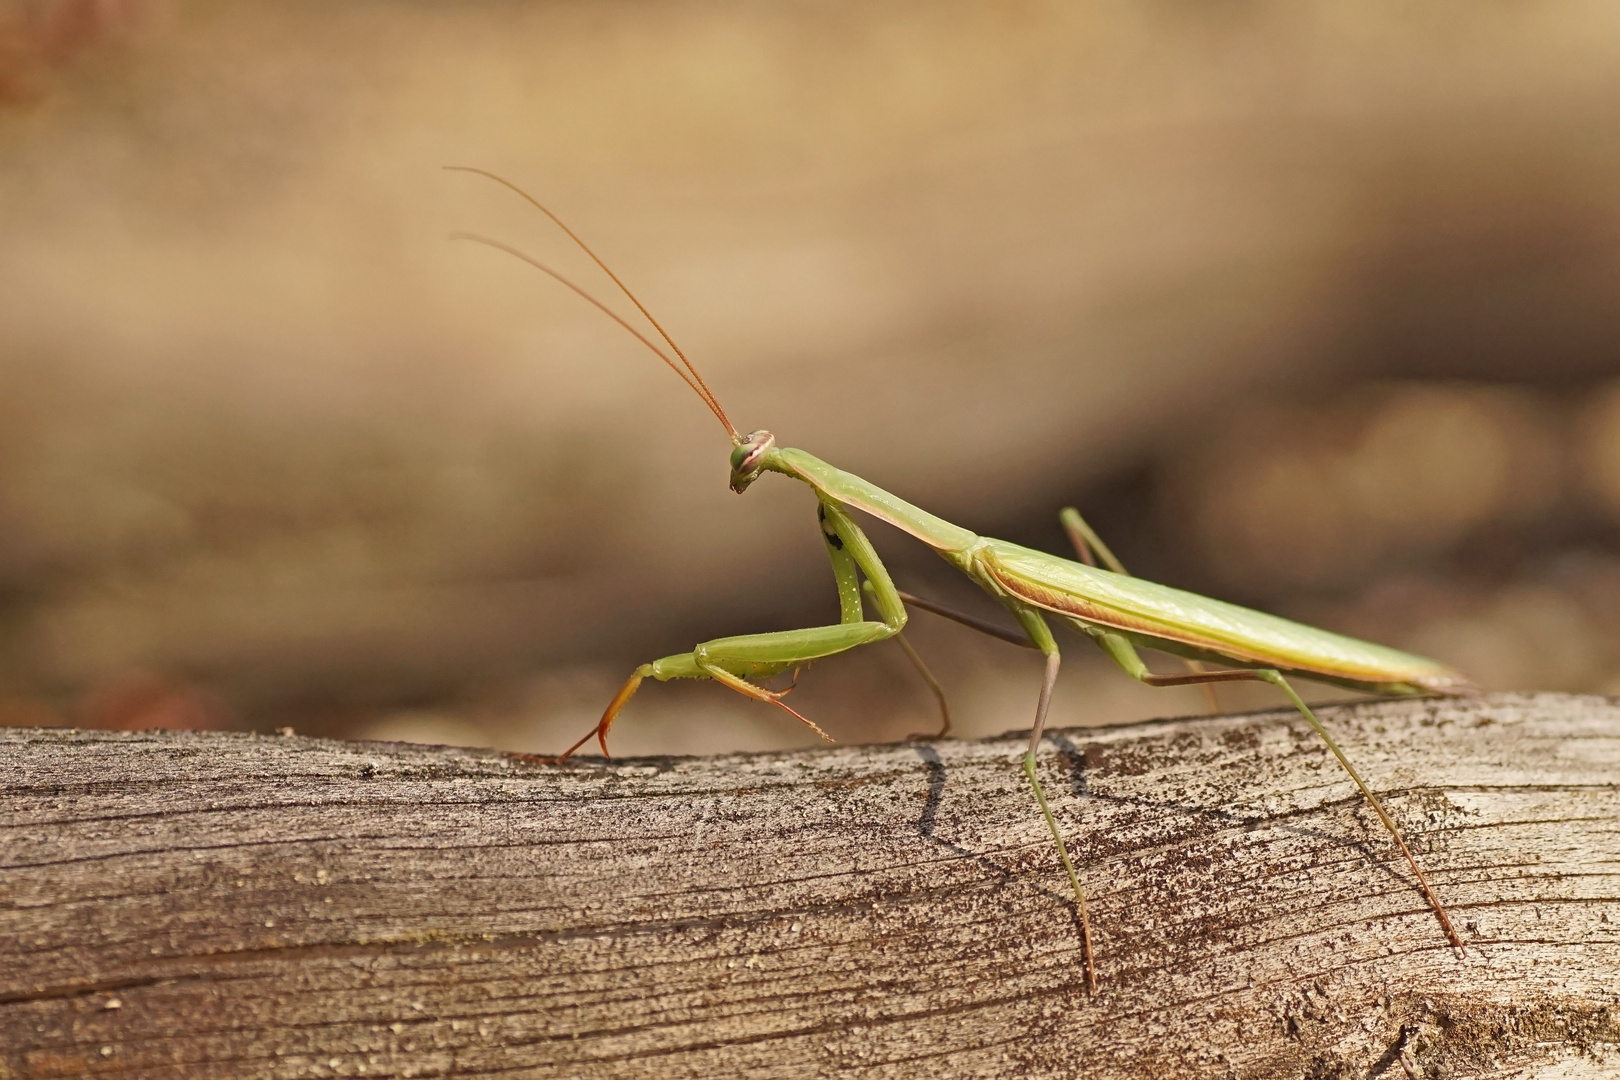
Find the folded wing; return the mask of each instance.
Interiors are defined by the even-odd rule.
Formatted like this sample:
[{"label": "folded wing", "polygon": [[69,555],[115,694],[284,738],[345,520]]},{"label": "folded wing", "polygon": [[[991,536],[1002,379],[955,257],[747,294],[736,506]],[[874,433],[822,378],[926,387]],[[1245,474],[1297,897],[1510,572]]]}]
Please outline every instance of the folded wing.
[{"label": "folded wing", "polygon": [[1436,661],[1159,584],[1090,567],[1000,540],[986,540],[978,555],[984,570],[1006,591],[1026,603],[1082,622],[1175,643],[1250,665],[1271,666],[1389,690],[1409,689],[1445,693],[1467,692],[1472,688],[1466,677]]}]

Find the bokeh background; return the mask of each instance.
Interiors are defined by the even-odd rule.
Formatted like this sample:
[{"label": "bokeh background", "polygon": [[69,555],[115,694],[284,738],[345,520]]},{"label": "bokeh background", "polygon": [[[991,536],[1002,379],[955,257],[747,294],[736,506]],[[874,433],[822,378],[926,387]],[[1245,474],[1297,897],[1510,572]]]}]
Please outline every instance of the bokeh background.
[{"label": "bokeh background", "polygon": [[[770,479],[739,499],[725,488],[727,441],[700,403],[634,342],[575,297],[511,259],[446,237],[470,229],[531,249],[625,308],[560,234],[509,192],[441,165],[484,166],[536,191],[597,246],[698,362],[739,427],[763,427],[976,531],[1062,552],[1057,508],[1077,503],[1136,573],[1447,659],[1490,688],[1620,692],[1620,9],[1609,3],[881,3],[246,3],[229,0],[0,0],[0,723],[126,727],[223,727],[557,750],[588,728],[632,665],[712,636],[827,622],[837,609],[807,491]],[[708,684],[647,685],[615,730],[622,753],[807,746],[814,738],[777,712]],[[793,701],[844,741],[895,739],[933,723],[933,701],[896,646],[884,645],[806,671]],[[910,635],[947,685],[964,735],[1028,726],[1040,673],[1034,655],[917,614]],[[1199,693],[1138,688],[1072,636],[1054,720],[1070,725],[1199,711]],[[994,609],[910,539],[876,525],[873,536],[902,586],[986,614]],[[1231,707],[1265,699],[1223,689]]]}]

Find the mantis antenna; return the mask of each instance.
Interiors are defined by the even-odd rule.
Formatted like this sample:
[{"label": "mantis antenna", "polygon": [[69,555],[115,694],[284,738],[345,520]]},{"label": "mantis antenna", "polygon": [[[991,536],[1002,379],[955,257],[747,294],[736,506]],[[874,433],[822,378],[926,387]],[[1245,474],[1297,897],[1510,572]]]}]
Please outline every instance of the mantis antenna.
[{"label": "mantis antenna", "polygon": [[471,173],[493,180],[517,194],[541,212],[566,233],[573,242],[602,269],[654,328],[681,361],[678,363],[604,303],[562,274],[512,246],[477,234],[455,233],[452,238],[480,243],[513,256],[550,276],[595,306],[670,366],[704,402],[721,422],[734,444],[741,443],[741,437],[696,368],[672,338],[626,285],[588,245],[554,213],[520,187],[498,175],[480,168],[464,166],[444,166],[446,170]]}]

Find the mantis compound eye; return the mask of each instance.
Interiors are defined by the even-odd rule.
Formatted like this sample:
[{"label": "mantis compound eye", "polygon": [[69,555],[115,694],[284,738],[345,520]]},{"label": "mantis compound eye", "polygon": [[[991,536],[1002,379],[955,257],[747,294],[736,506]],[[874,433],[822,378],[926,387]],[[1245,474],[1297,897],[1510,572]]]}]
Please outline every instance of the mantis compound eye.
[{"label": "mantis compound eye", "polygon": [[768,431],[760,430],[748,434],[736,447],[731,454],[731,489],[740,494],[759,476],[765,457],[775,445],[775,436]]}]

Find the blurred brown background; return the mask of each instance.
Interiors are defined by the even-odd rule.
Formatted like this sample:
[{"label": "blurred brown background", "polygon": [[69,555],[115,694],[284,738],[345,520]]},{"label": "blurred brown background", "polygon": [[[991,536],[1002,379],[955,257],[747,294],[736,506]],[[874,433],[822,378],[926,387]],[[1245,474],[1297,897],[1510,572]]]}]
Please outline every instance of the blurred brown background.
[{"label": "blurred brown background", "polygon": [[[777,434],[974,530],[1062,552],[1056,509],[1077,502],[1135,572],[1450,660],[1488,687],[1620,691],[1620,18],[1614,5],[1208,3],[213,3],[154,0],[0,0],[0,720],[14,724],[238,727],[557,750],[589,726],[632,665],[715,635],[826,622],[837,609],[807,492],[771,479],[739,499],[725,488],[727,443],[698,400],[604,317],[514,260],[445,238],[460,229],[506,238],[612,292],[547,223],[508,192],[440,165],[483,165],[535,190],[596,245],[698,361],[738,426]],[[647,685],[615,730],[622,753],[766,748],[814,741],[779,713],[708,684]],[[807,671],[794,702],[845,741],[892,739],[932,723],[932,700],[897,648],[887,644]],[[1034,656],[918,614],[912,637],[950,689],[965,735],[1028,726],[1039,675]],[[1055,720],[1075,724],[1199,710],[1198,693],[1138,688],[1071,636]],[[941,562],[890,530],[873,531],[902,587],[988,610]]]}]

